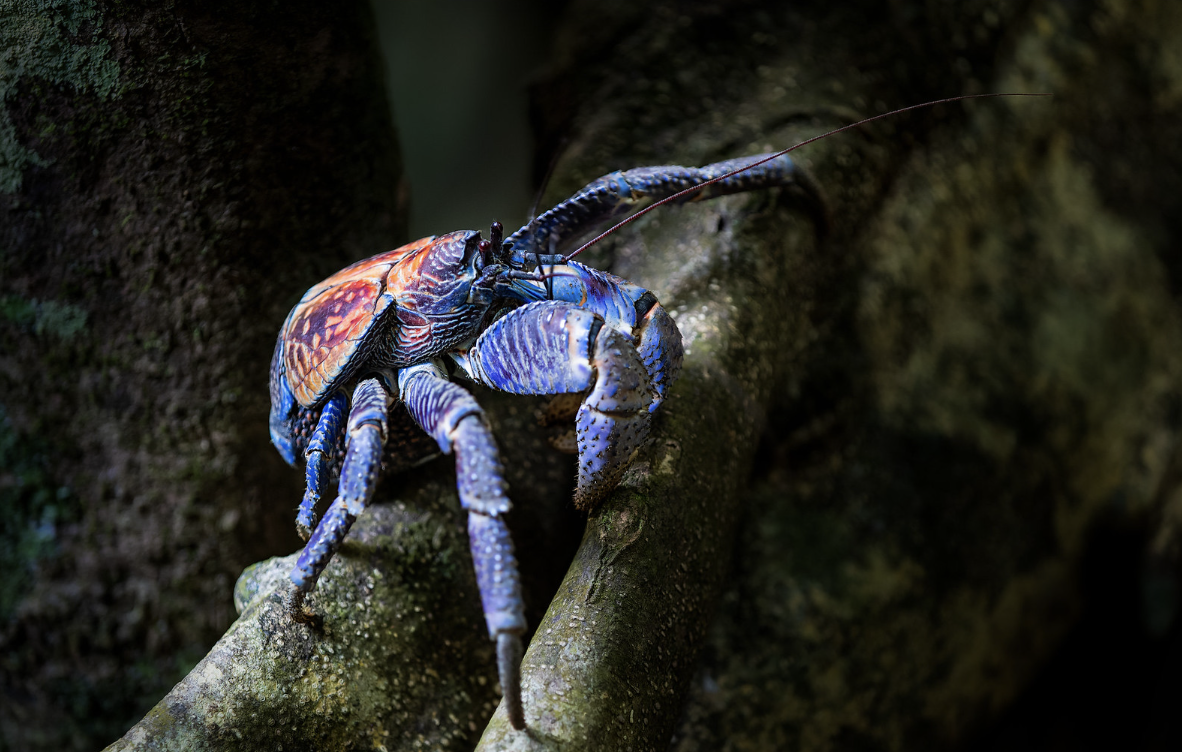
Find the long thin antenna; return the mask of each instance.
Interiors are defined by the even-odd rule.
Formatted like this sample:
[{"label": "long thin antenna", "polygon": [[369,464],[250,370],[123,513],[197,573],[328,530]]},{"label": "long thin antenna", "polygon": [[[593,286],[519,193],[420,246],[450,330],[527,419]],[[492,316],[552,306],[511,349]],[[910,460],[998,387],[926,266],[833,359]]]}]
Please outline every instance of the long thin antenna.
[{"label": "long thin antenna", "polygon": [[1000,97],[1050,97],[1051,93],[984,93],[986,94],[962,95],[913,105],[877,115],[840,127],[820,135],[813,137],[770,155],[760,160],[685,189],[654,203],[611,227],[563,258],[565,263],[618,230],[664,204],[675,201],[715,183],[729,178],[775,159],[804,146],[844,131],[886,118],[914,110],[963,100]]},{"label": "long thin antenna", "polygon": [[533,222],[537,215],[537,211],[544,193],[553,175],[567,142],[566,136],[560,139],[553,152],[536,192],[532,203],[529,210],[527,225],[532,225]]}]

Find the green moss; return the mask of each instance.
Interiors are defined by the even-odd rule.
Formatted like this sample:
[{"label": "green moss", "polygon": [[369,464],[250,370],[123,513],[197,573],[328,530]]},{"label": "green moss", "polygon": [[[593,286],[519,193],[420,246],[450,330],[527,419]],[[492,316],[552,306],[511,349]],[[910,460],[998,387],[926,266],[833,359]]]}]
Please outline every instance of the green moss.
[{"label": "green moss", "polygon": [[47,470],[49,447],[33,438],[18,433],[9,422],[6,409],[0,403],[0,509],[6,510],[0,517],[0,571],[5,573],[0,579],[0,620],[7,620],[16,605],[31,586],[38,564],[55,553],[57,546],[57,526],[75,514],[78,505],[70,488],[55,485]]},{"label": "green moss", "polygon": [[16,295],[6,295],[0,298],[0,321],[7,321],[15,325],[20,329],[40,335],[49,334],[66,343],[85,331],[87,314],[85,310],[69,303],[60,303],[55,300],[40,301],[35,298],[28,300]]},{"label": "green moss", "polygon": [[[17,0],[5,4],[4,14],[0,14],[0,192],[13,193],[20,189],[23,170],[30,165],[45,165],[46,161],[19,141],[7,108],[7,98],[22,79],[35,78],[57,85],[63,85],[107,99],[116,94],[120,76],[119,64],[109,58],[111,46],[99,36],[101,20],[93,0],[41,2],[30,0]],[[44,132],[54,126],[46,123],[40,130]]]},{"label": "green moss", "polygon": [[0,319],[10,322],[22,328],[30,326],[35,321],[35,308],[33,302],[17,296],[2,296],[0,300]]}]

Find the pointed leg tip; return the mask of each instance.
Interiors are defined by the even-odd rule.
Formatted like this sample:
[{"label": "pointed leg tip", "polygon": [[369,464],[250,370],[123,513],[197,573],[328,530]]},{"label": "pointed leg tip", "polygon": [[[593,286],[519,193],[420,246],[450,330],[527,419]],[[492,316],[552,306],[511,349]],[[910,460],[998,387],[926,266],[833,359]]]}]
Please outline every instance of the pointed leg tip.
[{"label": "pointed leg tip", "polygon": [[513,729],[517,731],[522,731],[526,730],[526,725],[523,710],[520,705],[516,708],[516,712],[510,711],[509,716],[510,723]]},{"label": "pointed leg tip", "polygon": [[506,708],[511,726],[518,731],[526,729],[521,693],[520,678],[520,667],[523,655],[523,649],[520,636],[512,633],[499,633],[497,637],[497,655],[499,676]]},{"label": "pointed leg tip", "polygon": [[320,629],[323,624],[323,617],[313,612],[304,602],[306,593],[292,584],[288,592],[286,600],[286,610],[294,622],[309,625],[316,629]]}]

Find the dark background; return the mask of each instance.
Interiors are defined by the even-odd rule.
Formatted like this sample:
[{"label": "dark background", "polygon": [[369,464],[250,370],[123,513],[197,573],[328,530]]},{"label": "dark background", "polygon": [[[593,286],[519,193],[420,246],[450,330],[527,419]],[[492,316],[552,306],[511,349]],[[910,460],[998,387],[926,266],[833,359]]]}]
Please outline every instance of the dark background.
[{"label": "dark background", "polygon": [[[353,17],[302,5],[277,11],[261,5],[220,16],[181,4],[145,12],[117,4],[106,17],[62,3],[55,23],[65,44],[107,43],[128,76],[148,83],[111,98],[101,66],[63,69],[34,47],[6,46],[27,62],[5,81],[4,104],[19,141],[45,158],[25,165],[23,187],[5,199],[0,295],[2,383],[0,441],[2,676],[1,743],[12,749],[95,749],[116,739],[194,665],[234,618],[230,588],[244,565],[297,548],[291,517],[300,482],[267,445],[265,376],[274,330],[302,289],[345,263],[420,235],[524,221],[543,174],[579,111],[552,82],[579,76],[580,57],[554,40],[578,35],[579,15],[553,2],[374,3],[375,28],[363,7]],[[1026,687],[961,738],[962,749],[1174,749],[1182,745],[1182,620],[1178,619],[1180,570],[1166,510],[1177,472],[1169,470],[1154,508],[1125,515],[1119,499],[1093,522],[1078,568],[1078,611]],[[1104,17],[1099,3],[968,3],[963,15],[994,13],[1018,29],[1062,6],[1087,43],[1104,52],[1093,110],[1066,103],[1088,134],[1070,147],[1096,170],[1107,201],[1163,249],[1163,269],[1178,270],[1177,173],[1157,147],[1176,135],[1177,87],[1147,60],[1155,48],[1168,61],[1175,27],[1164,24],[1142,42],[1086,25],[1101,17],[1137,30],[1136,16],[1161,13],[1152,3],[1124,3]],[[771,419],[751,484],[768,494],[802,458],[780,426],[800,418],[788,407]],[[955,452],[923,445],[903,447],[934,458],[931,485],[955,484]],[[897,18],[930,18],[956,27],[956,11],[900,2],[888,4]],[[613,49],[605,39],[628,37],[628,28],[587,29],[583,50]],[[709,712],[710,671],[696,676],[693,712]],[[882,748],[878,740],[853,734],[831,741],[834,749]],[[33,34],[16,12],[2,22],[6,42]],[[979,50],[1006,49],[1008,28],[1004,23]],[[229,81],[246,77],[260,86],[224,97]],[[692,750],[691,719],[674,740]],[[200,38],[226,40],[202,59]],[[379,42],[385,66],[375,70],[369,43]],[[919,86],[911,91],[930,97],[958,93]],[[194,280],[230,291],[226,296],[196,289]],[[760,522],[753,512],[742,535],[756,535]],[[735,15],[751,13],[758,3],[736,3]],[[711,4],[690,4],[694,13],[709,15]],[[76,154],[114,155],[99,164]],[[127,60],[156,60],[136,71]],[[166,145],[137,152],[135,142]],[[800,4],[817,17],[822,4]],[[252,52],[271,66],[251,66]]]}]

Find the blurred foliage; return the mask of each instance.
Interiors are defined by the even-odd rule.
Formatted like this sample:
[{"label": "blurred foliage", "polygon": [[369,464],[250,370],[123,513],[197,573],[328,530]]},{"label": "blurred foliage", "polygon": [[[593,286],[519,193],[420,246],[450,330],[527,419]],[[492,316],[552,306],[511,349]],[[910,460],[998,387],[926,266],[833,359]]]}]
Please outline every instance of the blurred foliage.
[{"label": "blurred foliage", "polygon": [[[0,511],[0,573],[0,620],[8,619],[23,596],[32,585],[38,563],[56,553],[58,525],[77,514],[78,501],[68,486],[56,486],[49,475],[46,457],[53,450],[47,443],[19,434],[11,425],[4,405],[0,403]],[[10,313],[6,305],[3,315]]]}]

